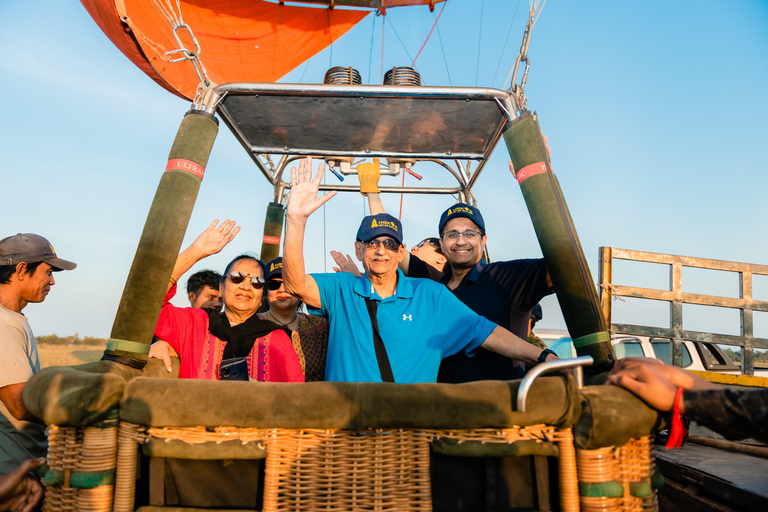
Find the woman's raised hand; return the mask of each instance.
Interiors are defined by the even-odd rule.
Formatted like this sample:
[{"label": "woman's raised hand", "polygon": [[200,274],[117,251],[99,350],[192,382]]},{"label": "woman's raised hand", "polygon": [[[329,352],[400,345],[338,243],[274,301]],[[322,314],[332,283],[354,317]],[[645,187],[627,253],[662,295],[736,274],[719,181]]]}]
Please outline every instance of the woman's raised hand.
[{"label": "woman's raised hand", "polygon": [[198,253],[201,259],[219,252],[239,233],[240,227],[236,226],[236,222],[228,219],[218,225],[218,219],[215,219],[209,227],[201,234],[197,238],[193,243],[191,247]]}]

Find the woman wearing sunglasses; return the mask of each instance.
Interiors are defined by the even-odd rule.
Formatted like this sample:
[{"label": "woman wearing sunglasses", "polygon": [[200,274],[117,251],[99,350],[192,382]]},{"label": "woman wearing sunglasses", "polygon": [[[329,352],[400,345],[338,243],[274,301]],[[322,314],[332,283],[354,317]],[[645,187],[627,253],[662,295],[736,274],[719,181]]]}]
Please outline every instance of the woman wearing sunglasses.
[{"label": "woman wearing sunglasses", "polygon": [[278,257],[267,264],[267,298],[270,310],[259,314],[260,318],[271,321],[291,331],[291,340],[305,377],[305,381],[322,381],[325,377],[325,368],[328,343],[329,326],[326,318],[298,311],[302,304],[301,300],[297,297],[288,293],[283,286],[282,263],[282,258]]},{"label": "woman wearing sunglasses", "polygon": [[[224,306],[222,311],[211,309],[179,308],[168,302],[175,294],[177,280],[197,262],[222,250],[240,230],[233,221],[227,220],[217,227],[217,219],[177,258],[155,332],[156,336],[172,347],[180,357],[181,367],[179,378],[193,378],[214,380],[229,378],[239,373],[240,379],[279,382],[304,382],[304,377],[298,357],[291,344],[290,333],[285,327],[260,318],[257,314],[263,303],[266,271],[262,262],[251,255],[239,255],[227,265],[220,284]],[[150,357],[162,358],[170,372],[170,361],[167,348],[162,342],[156,342],[150,351]]]}]

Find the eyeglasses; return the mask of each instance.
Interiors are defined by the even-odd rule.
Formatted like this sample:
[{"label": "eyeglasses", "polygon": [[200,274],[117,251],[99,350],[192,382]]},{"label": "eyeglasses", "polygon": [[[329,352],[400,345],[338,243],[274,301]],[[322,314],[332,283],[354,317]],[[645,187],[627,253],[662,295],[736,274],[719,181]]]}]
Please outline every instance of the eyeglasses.
[{"label": "eyeglasses", "polygon": [[270,291],[277,291],[283,284],[283,280],[278,280],[272,279],[268,281],[267,286]]},{"label": "eyeglasses", "polygon": [[[239,284],[243,282],[248,276],[240,272],[235,271],[228,274],[227,276],[233,284]],[[264,278],[257,276],[253,276],[255,277],[250,277],[250,281],[251,285],[254,289],[259,289],[263,288],[266,282]]]},{"label": "eyeglasses", "polygon": [[430,245],[433,247],[439,247],[439,239],[437,238],[431,237],[433,238],[428,238],[423,240],[416,245],[417,249],[428,243]]},{"label": "eyeglasses", "polygon": [[445,232],[442,236],[447,239],[452,240],[457,240],[461,235],[464,239],[471,240],[478,236],[482,236],[482,233],[478,231],[468,229],[462,232],[454,231]]},{"label": "eyeglasses", "polygon": [[392,251],[397,251],[400,245],[394,240],[390,238],[386,238],[382,240],[378,239],[374,239],[367,241],[363,242],[364,246],[368,248],[378,249],[379,245],[384,245],[385,249]]}]

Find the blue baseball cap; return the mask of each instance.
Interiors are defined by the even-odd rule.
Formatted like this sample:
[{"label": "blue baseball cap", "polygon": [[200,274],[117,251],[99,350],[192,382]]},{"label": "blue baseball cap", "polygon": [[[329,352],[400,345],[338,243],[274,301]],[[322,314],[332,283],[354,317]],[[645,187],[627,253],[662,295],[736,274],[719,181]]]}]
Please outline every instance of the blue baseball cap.
[{"label": "blue baseball cap", "polygon": [[375,215],[367,216],[363,220],[357,233],[356,240],[361,242],[365,242],[373,239],[379,236],[386,235],[396,240],[402,245],[403,241],[402,228],[401,222],[397,218],[385,213]]},{"label": "blue baseball cap", "polygon": [[468,218],[476,224],[484,234],[485,232],[485,226],[483,218],[480,212],[477,208],[464,203],[457,203],[442,213],[439,223],[438,233],[442,235],[443,228],[447,222],[455,218],[462,217]]},{"label": "blue baseball cap", "polygon": [[267,277],[266,275],[267,280],[271,279],[278,275],[282,275],[283,269],[282,256],[274,259],[267,263],[266,268],[267,266]]}]

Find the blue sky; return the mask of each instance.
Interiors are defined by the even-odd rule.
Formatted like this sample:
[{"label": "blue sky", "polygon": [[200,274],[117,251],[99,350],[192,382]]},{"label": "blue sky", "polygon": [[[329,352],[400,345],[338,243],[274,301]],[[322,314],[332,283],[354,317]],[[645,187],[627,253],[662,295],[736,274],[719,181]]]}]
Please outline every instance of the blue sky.
[{"label": "blue sky", "polygon": [[[764,233],[768,164],[765,148],[768,131],[768,2],[758,1],[717,2],[713,1],[573,2],[549,0],[534,31],[530,52],[531,68],[526,92],[552,148],[552,159],[595,279],[598,247],[605,246],[767,264],[768,242]],[[0,203],[0,236],[32,231],[50,238],[60,255],[80,264],[75,271],[62,273],[46,302],[24,309],[36,334],[108,336],[146,215],[177,129],[188,104],[160,88],[113,47],[77,1],[0,2],[0,94],[6,101],[0,122],[0,165],[3,199]],[[438,27],[416,63],[426,85],[502,86],[522,37],[528,2],[493,0],[449,0]],[[196,267],[220,269],[239,252],[259,250],[266,204],[273,194],[240,146],[222,124],[187,233],[186,245],[215,218],[235,218],[244,230],[226,250]],[[507,169],[504,146],[496,150],[474,192],[488,224],[489,246],[492,259],[537,257],[541,254],[519,189]],[[360,70],[365,82],[378,83],[381,69],[381,19],[369,16],[334,45],[291,73],[284,81],[319,83],[329,65],[350,65]],[[311,220],[306,255],[310,271],[330,270],[329,249],[350,251],[364,203],[359,195],[341,194]],[[433,24],[435,15],[423,7],[389,10],[385,31],[384,69],[410,64]],[[410,245],[435,234],[438,215],[454,201],[449,197],[404,197],[405,242]],[[699,292],[735,294],[736,278],[693,274],[686,287]],[[731,315],[699,314],[702,324],[687,327],[734,331]],[[564,327],[553,297],[544,300],[544,327]],[[646,276],[663,287],[667,275],[642,269],[623,271],[628,283]],[[755,294],[768,301],[768,279],[756,281]],[[757,334],[768,337],[768,319],[756,316]],[[397,211],[399,196],[385,196],[385,207]],[[637,307],[640,317],[615,320],[657,322]],[[441,177],[424,166],[426,184]],[[399,186],[400,178],[383,178],[382,185]]]}]

